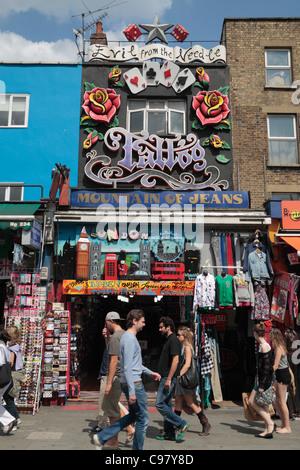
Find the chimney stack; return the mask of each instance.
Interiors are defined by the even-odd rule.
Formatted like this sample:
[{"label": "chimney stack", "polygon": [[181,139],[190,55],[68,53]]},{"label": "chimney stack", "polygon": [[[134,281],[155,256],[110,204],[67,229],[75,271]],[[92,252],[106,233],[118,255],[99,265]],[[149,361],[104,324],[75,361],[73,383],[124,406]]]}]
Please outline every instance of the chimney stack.
[{"label": "chimney stack", "polygon": [[102,28],[102,24],[101,22],[97,22],[96,27],[96,33],[90,35],[90,45],[97,44],[107,45],[107,38],[105,33],[104,35]]}]

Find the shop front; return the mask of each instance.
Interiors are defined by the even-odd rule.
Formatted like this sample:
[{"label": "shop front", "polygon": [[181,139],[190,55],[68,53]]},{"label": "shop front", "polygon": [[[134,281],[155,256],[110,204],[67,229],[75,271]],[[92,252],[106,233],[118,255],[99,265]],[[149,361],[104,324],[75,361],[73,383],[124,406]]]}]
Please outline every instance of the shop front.
[{"label": "shop front", "polygon": [[42,323],[46,308],[47,287],[40,264],[43,250],[43,225],[45,205],[40,202],[21,202],[15,203],[9,202],[0,204],[0,257],[1,323],[4,328],[14,325],[20,330],[22,340],[24,372],[24,381],[17,402],[20,411],[36,412],[39,405],[44,334]]},{"label": "shop front", "polygon": [[[207,401],[239,400],[243,389],[251,386],[255,369],[254,341],[252,331],[254,295],[245,279],[246,273],[243,269],[246,248],[258,230],[264,234],[271,220],[264,211],[259,212],[249,208],[248,194],[241,192],[176,192],[177,203],[174,207],[174,192],[151,192],[152,203],[154,196],[156,204],[151,205],[149,192],[140,190],[128,192],[126,210],[118,206],[118,191],[108,194],[102,191],[82,191],[75,189],[71,192],[72,210],[58,211],[54,218],[57,236],[55,251],[55,273],[59,298],[70,311],[72,330],[77,340],[76,360],[69,368],[75,372],[74,381],[79,381],[81,391],[98,389],[97,379],[104,346],[101,333],[106,313],[116,309],[124,319],[131,308],[142,308],[146,316],[146,326],[139,337],[145,362],[155,371],[161,350],[162,340],[158,333],[159,317],[171,316],[177,326],[184,324],[192,328],[198,353],[203,392]],[[204,346],[208,348],[213,360],[213,370],[207,371],[205,365]],[[206,291],[210,286],[213,292],[202,301],[202,288]],[[107,205],[92,207],[102,199]],[[187,206],[187,201],[203,201],[197,204]],[[153,382],[145,383],[146,389],[152,390]],[[244,287],[246,297],[238,298]],[[226,303],[223,297],[224,286],[227,293]]]}]

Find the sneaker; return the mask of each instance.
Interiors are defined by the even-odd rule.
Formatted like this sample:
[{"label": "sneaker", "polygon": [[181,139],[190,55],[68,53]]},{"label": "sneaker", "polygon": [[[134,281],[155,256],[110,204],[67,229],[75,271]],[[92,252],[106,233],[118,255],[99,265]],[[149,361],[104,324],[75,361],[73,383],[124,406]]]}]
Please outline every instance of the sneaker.
[{"label": "sneaker", "polygon": [[161,440],[166,440],[175,441],[175,436],[171,436],[165,433],[161,433],[163,434],[156,436],[156,439]]},{"label": "sneaker", "polygon": [[100,426],[98,425],[93,428],[92,429],[90,432],[94,433],[98,433],[103,430],[101,429],[103,428],[98,427]]},{"label": "sneaker", "polygon": [[176,441],[177,441],[181,440],[183,436],[185,431],[186,431],[189,426],[189,423],[185,422],[185,423],[180,429],[179,427],[176,433]]},{"label": "sneaker", "polygon": [[20,418],[18,418],[16,423],[17,425],[18,428],[22,422]]},{"label": "sneaker", "polygon": [[10,425],[3,426],[2,431],[4,434],[8,434],[13,430],[14,426],[14,421],[9,424]]},{"label": "sneaker", "polygon": [[93,437],[93,439],[92,439],[95,446],[96,446],[100,449],[97,450],[101,450],[103,445],[99,439],[97,434],[94,434]]}]

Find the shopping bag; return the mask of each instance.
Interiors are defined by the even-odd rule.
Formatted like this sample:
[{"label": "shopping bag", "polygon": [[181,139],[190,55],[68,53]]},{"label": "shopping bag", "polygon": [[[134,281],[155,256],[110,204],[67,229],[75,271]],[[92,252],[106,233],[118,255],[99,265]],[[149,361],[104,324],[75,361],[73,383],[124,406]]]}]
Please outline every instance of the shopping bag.
[{"label": "shopping bag", "polygon": [[[250,394],[245,392],[243,393],[242,394],[242,399],[244,410],[244,414],[247,421],[263,421],[262,417],[261,417],[251,405],[249,402],[249,398]],[[274,409],[272,405],[270,405],[269,408],[269,412],[272,417],[275,413]]]}]

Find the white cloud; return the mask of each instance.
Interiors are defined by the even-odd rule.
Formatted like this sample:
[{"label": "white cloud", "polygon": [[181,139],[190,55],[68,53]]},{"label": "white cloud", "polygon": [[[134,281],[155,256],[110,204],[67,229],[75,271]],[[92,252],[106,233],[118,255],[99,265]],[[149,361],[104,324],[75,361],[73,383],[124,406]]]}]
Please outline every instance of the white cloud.
[{"label": "white cloud", "polygon": [[89,10],[93,12],[100,9],[103,10],[95,14],[96,18],[104,12],[109,13],[109,19],[114,23],[121,18],[126,21],[133,18],[141,18],[141,21],[153,19],[157,12],[159,16],[172,7],[172,0],[113,0],[107,1],[103,0],[99,2],[99,0],[86,0],[83,4],[82,0],[53,0],[49,1],[31,0],[0,0],[0,17],[4,17],[9,14],[26,12],[32,9],[37,11],[42,14],[56,17],[58,22],[69,21],[72,15],[84,13],[88,13],[87,6]]},{"label": "white cloud", "polygon": [[78,62],[77,49],[74,42],[68,39],[60,40],[56,42],[48,42],[44,41],[38,42],[32,42],[15,33],[8,32],[0,33],[0,45],[1,43],[0,58],[0,62]]}]

